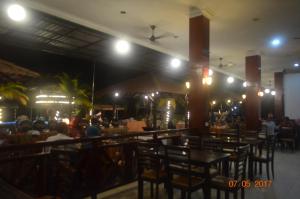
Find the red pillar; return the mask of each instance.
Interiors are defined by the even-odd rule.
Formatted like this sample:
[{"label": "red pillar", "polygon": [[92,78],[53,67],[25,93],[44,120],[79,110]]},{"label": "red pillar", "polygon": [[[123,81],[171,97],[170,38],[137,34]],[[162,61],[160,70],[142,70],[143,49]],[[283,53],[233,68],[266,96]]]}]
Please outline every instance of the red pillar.
[{"label": "red pillar", "polygon": [[261,100],[259,96],[258,97],[258,92],[260,88],[261,82],[261,58],[258,54],[253,56],[247,56],[246,59],[246,80],[250,85],[247,87],[246,92],[247,98],[246,96],[245,110],[245,114],[246,126],[247,130],[256,130],[259,128],[260,124],[259,120],[260,118],[260,110]]},{"label": "red pillar", "polygon": [[208,90],[207,86],[202,85],[202,67],[208,67],[209,61],[209,21],[206,17],[201,15],[202,16],[198,16],[190,18],[189,27],[189,58],[191,66],[191,70],[190,75],[191,86],[189,96],[190,123],[190,128],[203,130],[205,128],[205,124],[208,120],[208,108],[209,110],[208,101]]},{"label": "red pillar", "polygon": [[275,98],[275,108],[274,106],[275,114],[275,119],[277,120],[281,120],[284,115],[284,111],[283,96],[283,72],[275,72],[274,75],[274,84],[276,93]]}]

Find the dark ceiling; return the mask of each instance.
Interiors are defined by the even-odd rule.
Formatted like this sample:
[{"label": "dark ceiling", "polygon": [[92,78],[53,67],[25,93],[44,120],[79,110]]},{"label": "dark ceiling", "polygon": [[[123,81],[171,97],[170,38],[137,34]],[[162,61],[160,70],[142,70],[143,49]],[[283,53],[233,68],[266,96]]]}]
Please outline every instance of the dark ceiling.
[{"label": "dark ceiling", "polygon": [[[181,71],[177,73],[171,73],[168,67],[171,56],[136,44],[132,44],[132,50],[129,56],[119,56],[115,54],[112,47],[116,38],[108,34],[91,29],[38,11],[30,10],[30,17],[25,23],[17,23],[12,21],[7,17],[5,12],[1,12],[0,17],[0,50],[0,54],[11,61],[20,62],[20,59],[27,59],[21,56],[30,53],[25,51],[29,51],[49,58],[43,62],[38,62],[41,64],[37,72],[44,73],[49,73],[46,71],[51,71],[62,72],[66,70],[66,66],[61,66],[63,62],[51,68],[47,68],[48,62],[55,58],[65,60],[67,59],[72,60],[79,66],[82,61],[82,68],[77,70],[80,74],[86,70],[90,73],[90,66],[95,62],[97,63],[97,70],[102,70],[96,74],[103,75],[95,78],[108,78],[102,74],[120,73],[120,78],[115,78],[112,84],[143,73],[154,72],[164,73],[172,78],[179,79],[184,79],[186,70]],[[30,68],[32,62],[24,66]],[[183,62],[184,69],[188,62]],[[22,54],[13,54],[17,51]],[[9,52],[4,52],[7,48]],[[4,6],[0,3],[1,8]],[[113,81],[110,77],[109,81]],[[30,69],[37,69],[35,67]]]}]

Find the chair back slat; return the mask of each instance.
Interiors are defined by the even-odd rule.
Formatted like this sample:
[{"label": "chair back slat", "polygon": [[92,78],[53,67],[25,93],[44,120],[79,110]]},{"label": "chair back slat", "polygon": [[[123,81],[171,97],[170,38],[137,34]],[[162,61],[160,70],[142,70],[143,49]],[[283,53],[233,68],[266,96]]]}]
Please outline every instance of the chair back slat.
[{"label": "chair back slat", "polygon": [[139,142],[137,146],[137,155],[138,173],[141,174],[145,169],[149,169],[152,170],[156,172],[157,176],[159,175],[159,171],[161,167],[161,163],[160,159],[158,155],[159,146],[157,143],[143,142]]},{"label": "chair back slat", "polygon": [[166,146],[165,147],[166,161],[168,176],[168,178],[171,179],[175,176],[179,176],[186,177],[188,180],[189,186],[191,186],[191,169],[190,152],[190,148],[183,146],[172,146],[168,145]]},{"label": "chair back slat", "polygon": [[240,183],[244,178],[245,180],[246,170],[246,165],[249,149],[250,148],[249,145],[244,145],[246,146],[239,146],[237,152],[237,160],[235,161],[235,165],[234,170],[235,168],[234,175],[234,179],[238,181]]}]

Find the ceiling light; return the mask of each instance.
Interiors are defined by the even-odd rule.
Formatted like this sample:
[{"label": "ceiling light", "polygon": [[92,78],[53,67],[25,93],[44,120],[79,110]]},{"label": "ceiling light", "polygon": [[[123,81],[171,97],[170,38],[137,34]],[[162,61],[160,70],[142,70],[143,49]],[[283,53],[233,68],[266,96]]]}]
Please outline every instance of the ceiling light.
[{"label": "ceiling light", "polygon": [[244,102],[240,101],[238,102],[241,104]]},{"label": "ceiling light", "polygon": [[246,94],[243,94],[242,97],[242,99],[246,99]]},{"label": "ceiling light", "polygon": [[208,74],[210,76],[214,75],[213,74],[213,70],[211,69],[209,69]]},{"label": "ceiling light", "polygon": [[119,97],[119,93],[117,91],[114,95],[115,97]]},{"label": "ceiling light", "polygon": [[146,99],[148,99],[148,96],[146,95],[143,97]]},{"label": "ceiling light", "polygon": [[267,94],[271,93],[270,92],[270,89],[267,88],[263,91]]},{"label": "ceiling light", "polygon": [[151,96],[154,97],[156,95],[153,93],[151,93]]},{"label": "ceiling light", "polygon": [[260,91],[258,92],[258,96],[263,97],[264,96],[264,92]]},{"label": "ceiling light", "polygon": [[115,49],[118,54],[124,55],[128,53],[130,49],[130,45],[128,41],[124,40],[119,40],[117,41],[116,41],[115,45]]},{"label": "ceiling light", "polygon": [[276,91],[271,91],[271,95],[275,96],[276,95]]},{"label": "ceiling light", "polygon": [[271,41],[271,45],[274,47],[277,47],[281,45],[282,42],[281,41],[279,38],[275,38]]},{"label": "ceiling light", "polygon": [[25,20],[26,16],[26,10],[21,5],[15,4],[10,5],[7,9],[7,14],[9,17],[11,19],[15,21],[20,22],[24,20]]},{"label": "ceiling light", "polygon": [[231,100],[229,99],[228,98],[227,103],[231,103]]},{"label": "ceiling light", "polygon": [[299,67],[299,63],[294,63],[294,67]]},{"label": "ceiling light", "polygon": [[228,83],[231,84],[234,82],[234,78],[232,77],[228,77],[227,80]]},{"label": "ceiling light", "polygon": [[245,82],[247,81],[243,82],[243,87],[247,87],[247,82]]},{"label": "ceiling light", "polygon": [[186,88],[189,89],[190,87],[190,82],[187,81],[185,84]]},{"label": "ceiling light", "polygon": [[178,58],[174,58],[170,61],[172,62],[170,63],[173,68],[177,68],[180,67],[181,63],[181,59],[180,61]]},{"label": "ceiling light", "polygon": [[215,99],[214,101],[213,99],[212,104],[215,105],[216,103]]}]

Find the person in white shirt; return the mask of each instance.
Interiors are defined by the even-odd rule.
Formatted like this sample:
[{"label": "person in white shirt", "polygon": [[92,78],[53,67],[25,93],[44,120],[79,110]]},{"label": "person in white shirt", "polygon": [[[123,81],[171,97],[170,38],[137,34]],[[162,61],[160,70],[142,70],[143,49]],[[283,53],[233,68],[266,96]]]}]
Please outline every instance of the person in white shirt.
[{"label": "person in white shirt", "polygon": [[273,119],[273,114],[271,113],[269,113],[267,119],[268,120],[263,121],[262,124],[265,128],[266,134],[268,136],[273,136],[275,135],[275,131],[276,125]]}]

